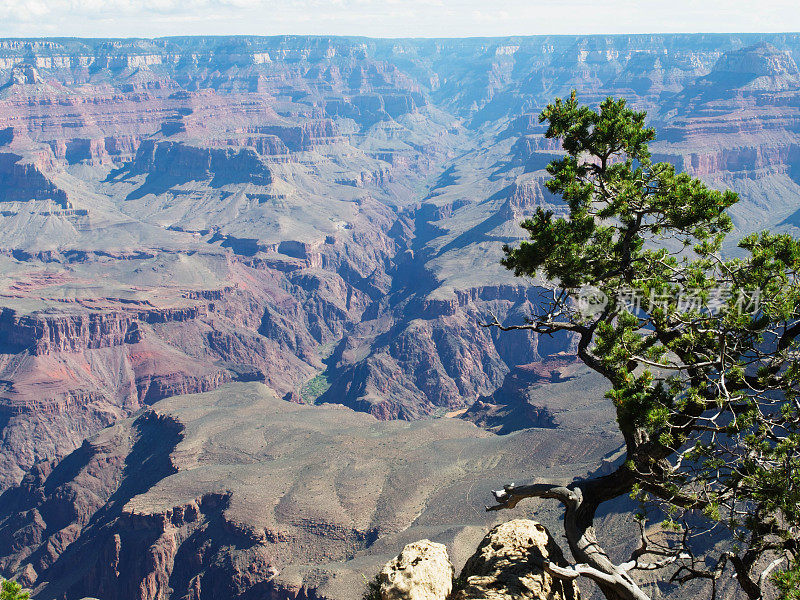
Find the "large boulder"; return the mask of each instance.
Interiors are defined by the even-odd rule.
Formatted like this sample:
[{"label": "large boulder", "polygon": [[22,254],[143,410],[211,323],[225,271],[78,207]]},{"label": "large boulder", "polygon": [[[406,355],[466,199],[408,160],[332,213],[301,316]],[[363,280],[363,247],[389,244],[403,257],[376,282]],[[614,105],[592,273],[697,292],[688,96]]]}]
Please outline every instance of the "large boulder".
[{"label": "large boulder", "polygon": [[458,589],[452,600],[580,600],[579,590],[573,582],[557,579],[542,570],[543,561],[547,560],[560,566],[567,566],[561,551],[544,526],[531,520],[518,519],[501,524],[493,528],[484,538],[475,553],[467,561],[458,580]]},{"label": "large boulder", "polygon": [[386,564],[378,576],[381,600],[445,600],[452,591],[454,569],[449,559],[446,546],[426,540],[421,540],[407,545],[398,556]]}]

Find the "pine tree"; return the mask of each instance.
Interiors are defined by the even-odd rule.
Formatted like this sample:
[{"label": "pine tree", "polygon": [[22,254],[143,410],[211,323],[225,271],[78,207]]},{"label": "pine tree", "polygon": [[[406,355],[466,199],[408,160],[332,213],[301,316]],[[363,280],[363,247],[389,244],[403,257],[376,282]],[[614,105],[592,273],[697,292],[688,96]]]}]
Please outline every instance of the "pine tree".
[{"label": "pine tree", "polygon": [[[683,583],[700,577],[716,585],[724,573],[732,574],[749,599],[762,598],[768,586],[777,586],[786,600],[797,598],[800,521],[800,421],[798,341],[800,334],[800,242],[787,235],[750,234],[738,243],[740,258],[723,258],[722,245],[733,224],[727,210],[739,200],[735,192],[714,190],[670,164],[653,162],[648,146],[656,132],[645,124],[646,113],[631,110],[624,99],[606,99],[597,110],[579,104],[574,93],[567,100],[557,99],[539,117],[549,125],[545,136],[560,139],[566,155],[548,165],[548,190],[564,198],[567,217],[542,209],[521,224],[530,238],[515,247],[505,247],[504,265],[518,276],[537,277],[550,283],[538,313],[522,324],[502,324],[496,319],[484,325],[504,329],[529,329],[543,336],[568,331],[577,338],[578,358],[605,377],[625,447],[625,461],[612,473],[564,485],[540,483],[496,490],[494,510],[512,507],[526,497],[553,498],[564,504],[566,538],[577,564],[568,569],[546,565],[554,577],[591,577],[610,600],[649,600],[632,576],[636,570],[669,568],[672,582]],[[640,501],[641,546],[626,564],[614,564],[597,542],[593,525],[599,505],[627,494]],[[698,556],[691,542],[702,528],[727,532],[715,555]],[[654,511],[663,517],[665,534],[649,537],[641,519]]]}]

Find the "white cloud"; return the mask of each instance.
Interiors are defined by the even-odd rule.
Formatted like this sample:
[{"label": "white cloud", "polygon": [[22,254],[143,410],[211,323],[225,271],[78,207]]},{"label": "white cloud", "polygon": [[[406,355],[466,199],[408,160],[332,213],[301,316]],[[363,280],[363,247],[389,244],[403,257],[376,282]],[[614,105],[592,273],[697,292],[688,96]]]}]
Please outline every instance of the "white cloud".
[{"label": "white cloud", "polygon": [[800,31],[800,14],[794,0],[764,0],[755,11],[752,4],[739,0],[677,0],[665,1],[604,0],[507,0],[496,8],[481,0],[0,0],[0,35],[144,36],[206,34],[331,34],[385,37],[425,36],[477,36],[581,33],[609,33],[773,31]]},{"label": "white cloud", "polygon": [[40,18],[46,15],[51,11],[50,2],[43,0],[6,0],[0,4],[0,21],[23,21]]}]

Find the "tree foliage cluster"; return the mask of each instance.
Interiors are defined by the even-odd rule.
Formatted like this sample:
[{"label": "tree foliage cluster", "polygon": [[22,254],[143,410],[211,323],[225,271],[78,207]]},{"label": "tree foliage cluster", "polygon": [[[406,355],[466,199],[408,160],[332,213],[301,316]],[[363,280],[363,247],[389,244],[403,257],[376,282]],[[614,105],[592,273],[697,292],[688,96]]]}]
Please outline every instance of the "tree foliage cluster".
[{"label": "tree foliage cluster", "polygon": [[28,600],[30,596],[28,591],[23,590],[22,586],[15,582],[10,580],[4,580],[0,577],[0,600]]}]

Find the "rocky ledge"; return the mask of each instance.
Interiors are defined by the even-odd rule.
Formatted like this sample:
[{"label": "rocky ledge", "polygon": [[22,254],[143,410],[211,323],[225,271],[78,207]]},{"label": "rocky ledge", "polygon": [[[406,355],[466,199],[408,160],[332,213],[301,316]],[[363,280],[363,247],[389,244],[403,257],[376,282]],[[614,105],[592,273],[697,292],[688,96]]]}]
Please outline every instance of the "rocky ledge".
[{"label": "rocky ledge", "polygon": [[546,561],[562,566],[567,566],[561,551],[545,527],[539,523],[524,519],[517,519],[496,526],[485,536],[475,552],[467,561],[458,578],[453,580],[454,570],[444,545],[424,540],[408,544],[398,556],[387,563],[366,595],[365,600],[578,600],[581,593],[573,582],[554,578],[542,569]]}]

